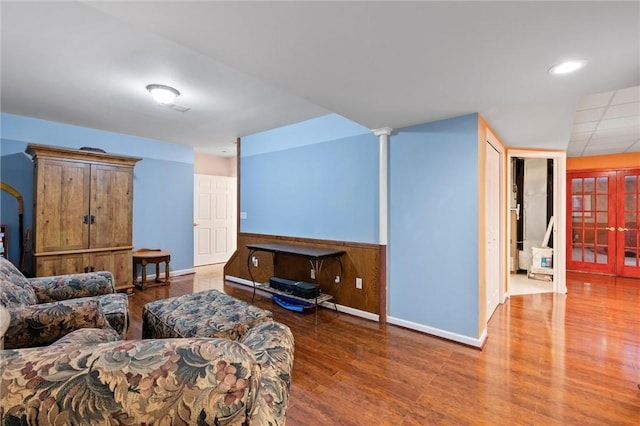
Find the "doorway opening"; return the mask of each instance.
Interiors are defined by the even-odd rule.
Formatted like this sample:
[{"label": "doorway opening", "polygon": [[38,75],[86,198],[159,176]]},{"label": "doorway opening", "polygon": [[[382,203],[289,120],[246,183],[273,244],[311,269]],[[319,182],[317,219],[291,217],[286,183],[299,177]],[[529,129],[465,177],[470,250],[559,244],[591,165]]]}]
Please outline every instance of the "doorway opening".
[{"label": "doorway opening", "polygon": [[511,149],[508,156],[508,181],[510,186],[508,208],[509,252],[508,295],[515,295],[548,292],[566,293],[565,269],[565,257],[566,238],[564,231],[566,224],[566,197],[566,156],[564,152],[515,150]]}]

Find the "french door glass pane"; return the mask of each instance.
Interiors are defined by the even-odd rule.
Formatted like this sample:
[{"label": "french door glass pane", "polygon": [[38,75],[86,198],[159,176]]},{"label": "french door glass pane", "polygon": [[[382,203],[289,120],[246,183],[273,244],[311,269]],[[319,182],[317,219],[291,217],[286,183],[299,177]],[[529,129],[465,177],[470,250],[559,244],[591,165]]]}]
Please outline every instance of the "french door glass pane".
[{"label": "french door glass pane", "polygon": [[624,224],[621,224],[624,229],[624,266],[640,267],[640,237],[639,212],[640,208],[639,204],[640,180],[640,176],[635,176],[631,175],[624,178]]},{"label": "french door glass pane", "polygon": [[572,261],[596,264],[608,264],[608,250],[609,230],[607,230],[609,218],[608,191],[609,177],[585,177],[571,179],[572,200],[572,251],[571,255]]}]

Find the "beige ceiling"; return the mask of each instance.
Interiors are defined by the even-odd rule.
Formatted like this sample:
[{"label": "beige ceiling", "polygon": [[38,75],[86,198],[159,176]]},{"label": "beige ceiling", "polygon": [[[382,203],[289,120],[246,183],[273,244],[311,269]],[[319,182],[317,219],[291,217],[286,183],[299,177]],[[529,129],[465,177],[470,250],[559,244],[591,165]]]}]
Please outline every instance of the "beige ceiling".
[{"label": "beige ceiling", "polygon": [[[482,114],[508,146],[548,149],[568,149],[571,155],[639,150],[632,130],[617,138],[612,126],[633,128],[632,101],[623,101],[640,81],[640,2],[520,2],[465,2],[329,1],[263,2],[234,1],[0,2],[1,77],[0,111],[189,145],[198,151],[218,155],[233,155],[236,138],[334,112],[372,129],[386,126],[397,128],[477,112]],[[184,113],[154,105],[144,87],[151,83],[169,84],[182,92],[177,102],[191,109]],[[546,72],[553,64],[568,58],[587,59],[587,67],[572,76],[554,77]],[[608,92],[609,98],[596,104],[582,100]]]}]

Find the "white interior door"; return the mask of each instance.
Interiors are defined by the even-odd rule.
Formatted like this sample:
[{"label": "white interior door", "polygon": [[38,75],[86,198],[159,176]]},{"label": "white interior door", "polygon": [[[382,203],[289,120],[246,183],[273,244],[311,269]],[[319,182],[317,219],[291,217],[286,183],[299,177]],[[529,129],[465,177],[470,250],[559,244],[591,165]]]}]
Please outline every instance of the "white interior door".
[{"label": "white interior door", "polygon": [[195,266],[226,262],[236,249],[236,220],[237,178],[195,174],[194,213],[194,262]]},{"label": "white interior door", "polygon": [[489,319],[499,304],[500,298],[501,271],[500,254],[500,226],[501,202],[500,191],[501,185],[500,178],[501,174],[500,161],[500,153],[487,141],[486,146],[485,196],[485,207],[486,255],[485,277],[486,287],[486,318]]}]

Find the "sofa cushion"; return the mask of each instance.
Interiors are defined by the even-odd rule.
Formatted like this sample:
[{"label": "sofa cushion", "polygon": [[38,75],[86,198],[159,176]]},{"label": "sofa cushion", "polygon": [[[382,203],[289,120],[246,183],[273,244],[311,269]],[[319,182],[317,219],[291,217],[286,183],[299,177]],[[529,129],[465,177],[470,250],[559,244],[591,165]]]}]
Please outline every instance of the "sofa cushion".
[{"label": "sofa cushion", "polygon": [[18,348],[24,348],[48,345],[73,331],[84,328],[111,328],[101,309],[98,301],[94,299],[73,299],[68,301],[24,306],[13,308],[9,311],[11,316],[10,326],[5,335],[4,340],[5,349]]},{"label": "sofa cushion", "polygon": [[120,337],[116,330],[110,329],[84,328],[72,332],[54,342],[52,345],[69,345],[76,344],[81,345],[103,343],[121,340]]},{"label": "sofa cushion", "polygon": [[[237,426],[249,424],[248,413],[253,411],[262,371],[252,353],[241,343],[223,339],[195,339],[135,340],[121,341],[91,345],[53,345],[49,347],[0,351],[0,412],[3,424],[32,425],[105,425],[109,424],[154,425],[218,425]],[[256,420],[253,425],[267,425]]]},{"label": "sofa cushion", "polygon": [[0,256],[0,304],[6,307],[10,307],[32,305],[38,302],[35,292],[21,272],[9,261],[5,258]]}]

